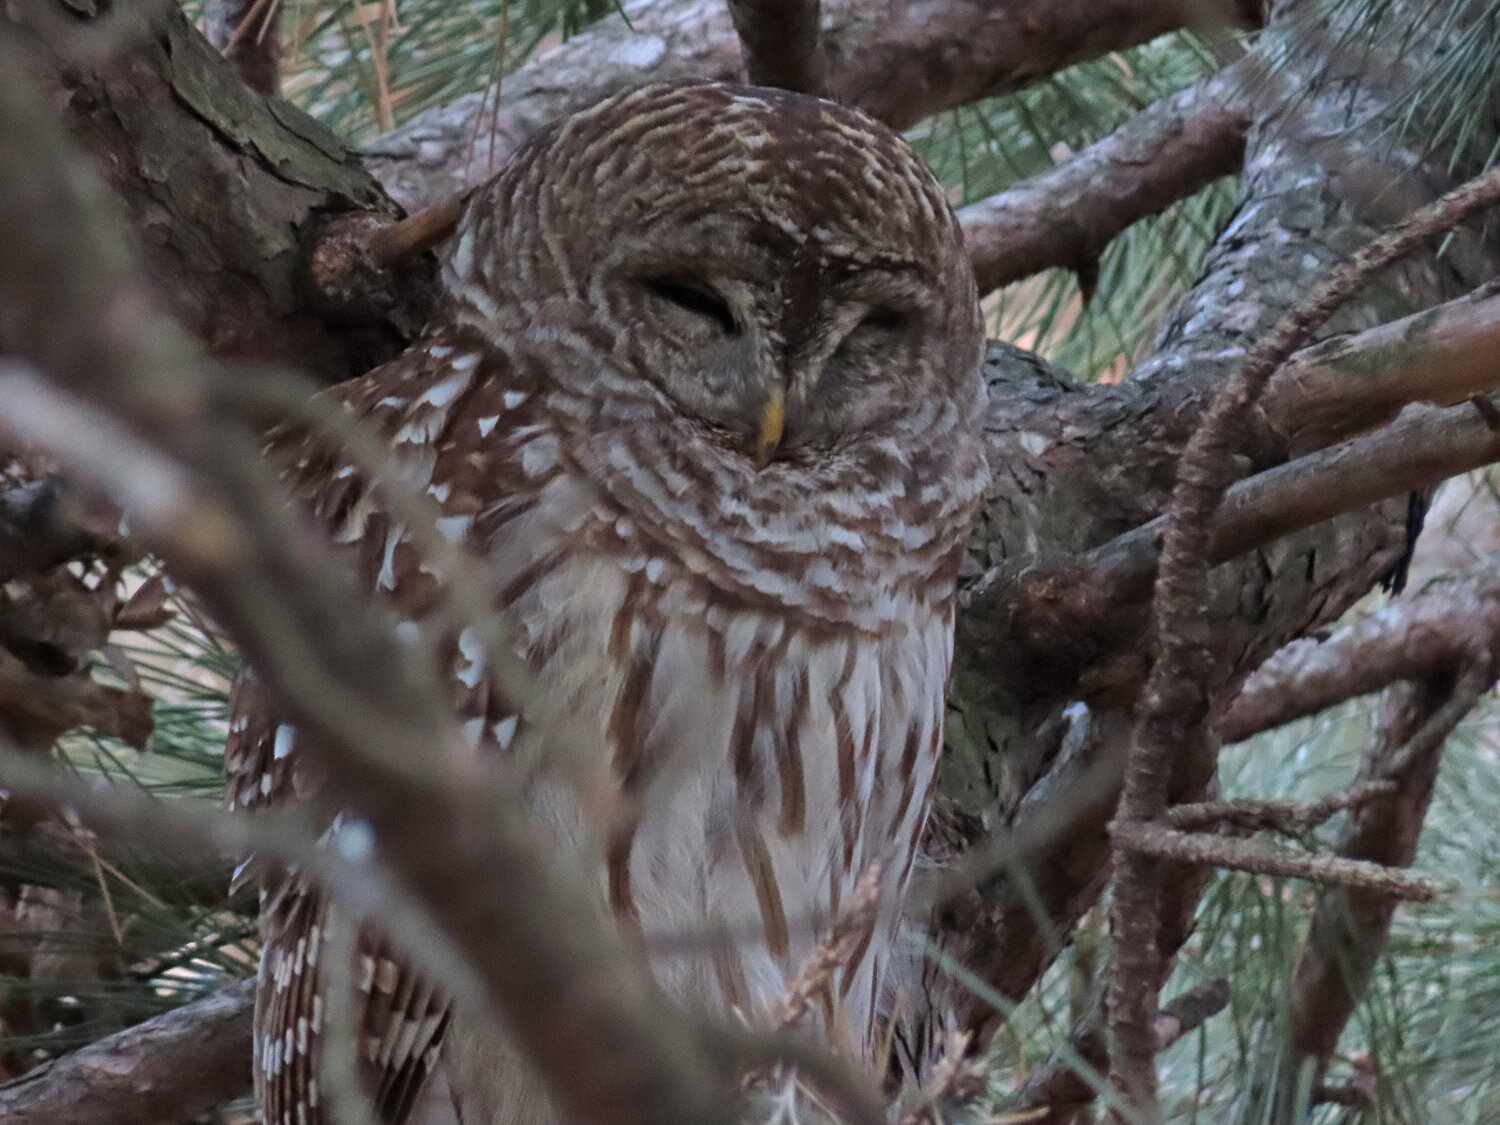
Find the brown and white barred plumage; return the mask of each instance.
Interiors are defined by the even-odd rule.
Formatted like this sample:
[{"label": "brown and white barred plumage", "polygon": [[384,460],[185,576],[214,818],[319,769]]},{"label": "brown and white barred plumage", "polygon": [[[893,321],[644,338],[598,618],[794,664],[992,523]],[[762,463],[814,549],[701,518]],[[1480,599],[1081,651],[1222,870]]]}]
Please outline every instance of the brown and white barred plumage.
[{"label": "brown and white barred plumage", "polygon": [[[506,753],[524,724],[545,751],[533,782],[539,827],[598,869],[601,904],[629,928],[669,934],[723,921],[742,939],[712,954],[660,960],[657,975],[681,999],[754,1017],[773,1008],[872,863],[883,872],[880,920],[815,1008],[824,1035],[861,1058],[873,1058],[894,930],[939,754],[962,540],[986,476],[978,438],[980,322],[967,257],[942,190],[901,140],[863,116],[811,98],[712,84],[676,84],[622,94],[541,134],[472,200],[445,267],[445,306],[425,338],[402,357],[342,389],[344,399],[388,436],[403,467],[444,509],[440,530],[480,556],[544,696],[520,716],[487,675],[486,654],[472,630],[437,645],[476,754]],[[381,1114],[389,1121],[459,1119],[466,1123],[546,1120],[548,1114],[504,1045],[485,1042],[372,933],[363,936],[361,1050]],[[270,880],[262,913],[265,950],[257,1016],[257,1086],[272,1124],[323,1121],[315,1060],[323,1014],[318,897],[292,876]],[[357,560],[363,579],[410,622],[430,624],[440,584],[357,471],[313,442],[285,439],[276,453],[315,516]],[[228,757],[231,800],[249,808],[305,795],[317,787],[295,739],[245,683],[239,692]],[[597,740],[588,747],[547,745],[548,724],[561,715]]]}]

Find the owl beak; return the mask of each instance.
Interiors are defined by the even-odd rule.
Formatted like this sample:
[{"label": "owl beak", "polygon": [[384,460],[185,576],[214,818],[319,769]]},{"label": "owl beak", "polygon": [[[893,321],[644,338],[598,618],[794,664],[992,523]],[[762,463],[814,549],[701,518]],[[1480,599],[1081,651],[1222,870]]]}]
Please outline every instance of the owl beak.
[{"label": "owl beak", "polygon": [[758,469],[764,469],[775,455],[783,434],[785,422],[785,398],[782,388],[773,388],[762,414],[756,452],[756,464]]}]

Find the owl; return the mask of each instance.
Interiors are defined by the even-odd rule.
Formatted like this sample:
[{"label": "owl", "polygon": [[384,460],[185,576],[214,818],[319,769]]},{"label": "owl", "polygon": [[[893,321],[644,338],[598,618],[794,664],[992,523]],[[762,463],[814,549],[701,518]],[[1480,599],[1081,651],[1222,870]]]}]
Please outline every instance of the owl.
[{"label": "owl", "polygon": [[[850,952],[810,1005],[815,1034],[873,1068],[892,996],[893,947],[940,750],[962,542],[988,476],[980,440],[982,327],[970,265],[944,192],[902,139],[859,113],[811,97],[717,83],[654,85],[611,98],[540,133],[470,200],[444,266],[442,308],[418,345],[335,393],[387,439],[397,470],[441,507],[438,529],[475,559],[515,651],[534,675],[532,699],[510,698],[478,631],[442,624],[443,585],[376,485],[326,441],[289,433],[272,444],[293,490],[373,593],[430,640],[474,756],[515,757],[537,828],[597,880],[597,906],[638,943],[664,987],[683,1002],[752,1022],[768,1020],[868,873],[878,899]],[[382,1121],[541,1122],[557,1120],[514,1049],[460,1014],[371,927],[353,965],[363,1073]],[[264,875],[255,1085],[271,1125],[324,1121],[316,1080],[323,1018],[325,902],[292,871]],[[247,809],[310,796],[319,785],[312,759],[249,678],[237,688],[226,758],[230,802]],[[665,956],[654,937],[712,932],[729,936]]]}]

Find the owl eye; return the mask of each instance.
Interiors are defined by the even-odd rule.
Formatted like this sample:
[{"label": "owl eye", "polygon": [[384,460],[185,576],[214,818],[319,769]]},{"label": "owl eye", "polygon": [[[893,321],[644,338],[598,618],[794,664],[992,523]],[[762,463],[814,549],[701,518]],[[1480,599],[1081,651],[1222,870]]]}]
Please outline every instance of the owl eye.
[{"label": "owl eye", "polygon": [[896,332],[907,328],[915,319],[912,313],[904,310],[887,306],[877,306],[870,309],[858,324],[855,331],[871,330],[881,332]]},{"label": "owl eye", "polygon": [[726,336],[738,335],[739,329],[728,303],[708,285],[694,281],[671,277],[654,277],[644,282],[646,288],[657,298],[696,316],[713,322],[719,331]]}]

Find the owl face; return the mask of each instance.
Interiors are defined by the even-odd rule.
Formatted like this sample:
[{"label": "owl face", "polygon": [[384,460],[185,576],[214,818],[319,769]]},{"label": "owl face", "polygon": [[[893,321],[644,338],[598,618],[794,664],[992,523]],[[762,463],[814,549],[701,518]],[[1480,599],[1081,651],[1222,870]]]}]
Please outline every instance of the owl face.
[{"label": "owl face", "polygon": [[942,190],[902,140],[865,116],[819,100],[775,91],[696,83],[651,87],[609,100],[536,139],[474,203],[469,235],[482,237],[487,252],[458,251],[518,318],[509,331],[589,332],[622,372],[754,469],[816,461],[868,438],[897,437],[916,422],[923,401],[971,397],[982,333],[968,258]]},{"label": "owl face", "polygon": [[813,235],[798,242],[755,218],[721,214],[628,241],[600,267],[601,290],[609,294],[628,363],[685,413],[705,423],[758,466],[822,455],[863,434],[892,430],[925,387],[932,394],[944,372],[932,368],[946,354],[946,336],[965,326],[952,324],[941,274],[913,257],[828,244]]}]

